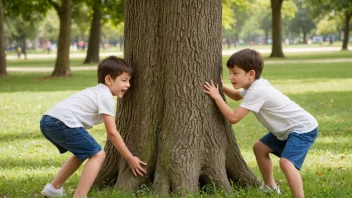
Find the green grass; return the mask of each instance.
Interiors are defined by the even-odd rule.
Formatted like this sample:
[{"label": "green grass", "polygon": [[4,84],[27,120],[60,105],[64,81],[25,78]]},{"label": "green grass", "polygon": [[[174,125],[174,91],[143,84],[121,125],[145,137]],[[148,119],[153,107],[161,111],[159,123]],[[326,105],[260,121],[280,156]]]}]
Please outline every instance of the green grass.
[{"label": "green grass", "polygon": [[[319,123],[319,137],[308,154],[301,172],[305,188],[306,197],[352,197],[352,126],[351,122],[352,102],[352,72],[351,63],[314,64],[308,63],[297,63],[295,64],[270,64],[265,66],[263,77],[269,80],[276,87],[316,117]],[[59,155],[57,151],[41,134],[39,130],[39,121],[43,113],[54,104],[77,91],[96,84],[96,71],[73,71],[74,76],[69,78],[41,79],[51,73],[24,73],[10,72],[9,76],[0,78],[0,145],[0,196],[17,197],[38,197],[44,185],[52,179],[69,154]],[[256,121],[255,116],[251,114],[233,126],[236,137],[243,156],[249,166],[260,179],[260,174],[252,150],[253,143],[265,134],[265,129]],[[216,194],[202,194],[190,195],[187,197],[270,197],[253,189],[242,189],[231,194],[227,194],[208,185],[206,191],[212,191]],[[145,186],[135,195],[123,194],[110,189],[99,190],[93,188],[88,196],[92,197],[152,197],[149,187]],[[274,173],[284,194],[279,197],[290,197],[288,185],[278,165],[278,159],[273,156]],[[90,130],[92,134],[102,146],[107,141],[103,125],[99,125]],[[69,196],[72,196],[77,185],[81,169],[65,183],[65,188]],[[228,100],[229,105],[235,108],[240,104],[238,102]],[[228,72],[225,66],[224,75],[224,80],[228,85]],[[39,66],[46,64],[46,60],[36,60]],[[22,61],[13,61],[20,66],[25,66],[26,62]]]},{"label": "green grass", "polygon": [[[10,67],[53,67],[54,69],[56,59],[52,58],[48,58],[46,59],[30,59],[24,60],[26,59],[14,60],[8,60],[7,62],[7,66]],[[75,59],[70,59],[70,66],[74,66],[72,67],[79,66],[90,66],[97,65],[96,63],[94,64],[83,64],[84,59],[82,58],[73,58]]]}]

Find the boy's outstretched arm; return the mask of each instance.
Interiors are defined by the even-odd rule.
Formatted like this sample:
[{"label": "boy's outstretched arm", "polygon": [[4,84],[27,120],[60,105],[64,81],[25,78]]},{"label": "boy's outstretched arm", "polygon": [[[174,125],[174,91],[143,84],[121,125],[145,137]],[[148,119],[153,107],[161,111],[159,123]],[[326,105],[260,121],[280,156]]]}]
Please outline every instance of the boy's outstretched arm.
[{"label": "boy's outstretched arm", "polygon": [[228,87],[223,84],[223,89],[222,89],[225,94],[230,98],[237,101],[242,99],[242,96],[240,94],[240,90],[233,89]]},{"label": "boy's outstretched arm", "polygon": [[221,76],[222,90],[226,96],[227,95],[230,98],[237,101],[242,99],[242,96],[240,94],[240,90],[235,90],[237,89],[230,88],[224,85],[223,80],[221,75],[220,78]]},{"label": "boy's outstretched arm", "polygon": [[146,173],[146,171],[142,166],[141,168],[141,164],[146,165],[148,164],[142,161],[137,157],[133,156],[132,154],[127,147],[122,138],[119,132],[117,131],[116,126],[115,119],[114,117],[109,115],[103,114],[104,123],[106,128],[107,134],[109,139],[114,146],[121,154],[127,161],[135,176],[137,176],[137,174],[141,176]]},{"label": "boy's outstretched arm", "polygon": [[227,120],[232,124],[234,124],[240,121],[243,117],[249,113],[249,110],[241,107],[237,108],[235,111],[229,107],[220,95],[218,85],[215,86],[212,80],[210,83],[208,82],[205,83],[204,86],[205,89],[203,91],[209,95],[212,99],[214,99],[218,107]]}]

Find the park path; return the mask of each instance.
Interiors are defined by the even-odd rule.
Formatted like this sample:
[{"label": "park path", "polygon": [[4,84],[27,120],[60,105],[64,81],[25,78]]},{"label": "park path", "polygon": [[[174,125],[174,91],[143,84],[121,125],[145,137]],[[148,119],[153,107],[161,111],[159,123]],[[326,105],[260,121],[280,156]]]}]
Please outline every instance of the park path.
[{"label": "park path", "polygon": [[[352,58],[335,58],[337,59],[332,59],[298,60],[266,60],[265,63],[266,65],[271,64],[284,64],[307,63],[331,63],[348,62],[352,62]],[[340,51],[342,47],[313,47],[311,48],[284,48],[283,51],[284,53],[305,52],[319,52]],[[14,72],[49,72],[53,71],[53,67],[7,67],[7,71]],[[55,58],[57,53],[53,53],[51,54],[28,54],[27,57],[29,59],[40,59]],[[74,71],[97,70],[97,66],[85,66],[81,65],[83,66],[78,66],[70,67],[71,70]],[[111,56],[109,55],[123,56],[123,52],[104,52],[99,54],[103,57]],[[70,58],[83,58],[87,55],[84,53],[73,53],[75,54],[70,54]],[[236,50],[224,50],[221,55],[230,55],[241,49]],[[272,49],[256,49],[261,53],[270,53]],[[17,59],[17,55],[8,55],[6,60],[13,60]],[[352,50],[352,47],[349,47],[349,50]]]}]

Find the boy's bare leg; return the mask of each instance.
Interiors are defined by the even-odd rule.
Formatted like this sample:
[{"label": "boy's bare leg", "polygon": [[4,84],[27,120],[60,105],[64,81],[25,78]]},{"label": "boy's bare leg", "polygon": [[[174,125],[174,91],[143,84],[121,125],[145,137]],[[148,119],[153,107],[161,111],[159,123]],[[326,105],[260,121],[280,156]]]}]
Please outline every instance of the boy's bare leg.
[{"label": "boy's bare leg", "polygon": [[102,164],[105,159],[105,153],[104,151],[100,151],[100,152],[91,157],[90,158],[87,162],[84,168],[77,188],[75,192],[74,197],[75,198],[87,197],[87,195],[97,175]]},{"label": "boy's bare leg", "polygon": [[64,163],[55,177],[51,183],[52,186],[57,189],[60,189],[65,181],[79,168],[82,163],[77,157],[73,155]]},{"label": "boy's bare leg", "polygon": [[268,186],[273,188],[277,186],[277,185],[275,182],[273,175],[272,162],[270,157],[269,154],[271,151],[272,150],[260,141],[258,141],[254,144],[253,149],[256,159],[257,163],[264,181],[264,183]]},{"label": "boy's bare leg", "polygon": [[292,195],[293,198],[304,198],[304,195],[303,184],[301,176],[299,170],[297,170],[295,166],[288,160],[284,158],[281,158],[280,161],[280,167],[284,173],[289,185]]}]

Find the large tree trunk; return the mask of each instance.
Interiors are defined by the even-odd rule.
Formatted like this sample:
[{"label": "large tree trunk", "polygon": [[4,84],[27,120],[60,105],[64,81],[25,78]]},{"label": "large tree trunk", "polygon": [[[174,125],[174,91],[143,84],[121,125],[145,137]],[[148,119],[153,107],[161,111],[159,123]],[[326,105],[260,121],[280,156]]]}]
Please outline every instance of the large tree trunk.
[{"label": "large tree trunk", "polygon": [[282,49],[282,45],[281,40],[282,42],[281,27],[281,8],[283,0],[271,0],[272,16],[272,42],[272,52],[270,56],[271,57],[284,57],[284,55]]},{"label": "large tree trunk", "polygon": [[3,13],[2,0],[0,0],[0,76],[7,76],[6,63],[6,57],[4,47],[5,49],[4,41],[3,20]]},{"label": "large tree trunk", "polygon": [[193,193],[199,190],[199,184],[203,185],[212,183],[228,192],[232,190],[229,180],[234,181],[237,185],[244,186],[258,185],[259,181],[248,167],[241,155],[234,136],[231,125],[226,121],[212,99],[202,92],[204,82],[212,79],[219,83],[222,69],[221,15],[221,0],[195,1],[183,0],[165,1],[153,0],[128,0],[125,5],[125,59],[134,66],[134,76],[131,81],[131,87],[123,99],[119,100],[117,114],[117,126],[132,153],[148,163],[148,174],[143,177],[134,177],[125,160],[124,161],[109,141],[104,145],[107,157],[95,182],[97,186],[108,185],[114,185],[117,189],[125,191],[136,191],[142,184],[153,183],[154,193],[163,195],[172,192]]},{"label": "large tree trunk", "polygon": [[54,71],[53,70],[52,76],[70,76],[71,74],[69,63],[70,43],[71,24],[72,4],[72,0],[62,0],[62,5],[58,7],[57,3],[56,3],[51,0],[48,2],[52,3],[57,12],[59,16],[60,24],[60,28],[59,32],[58,41],[57,58],[56,59]]},{"label": "large tree trunk", "polygon": [[93,11],[93,17],[91,25],[89,41],[88,46],[87,55],[85,60],[84,63],[98,63],[99,61],[99,50],[101,25],[101,16],[102,18],[101,11],[101,0],[96,0],[95,2],[94,0]]},{"label": "large tree trunk", "polygon": [[342,50],[348,50],[349,35],[350,29],[350,20],[352,16],[352,12],[346,11],[345,14],[344,36],[343,41]]}]

